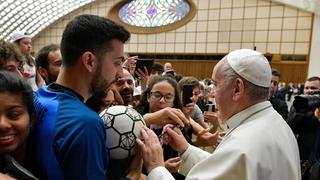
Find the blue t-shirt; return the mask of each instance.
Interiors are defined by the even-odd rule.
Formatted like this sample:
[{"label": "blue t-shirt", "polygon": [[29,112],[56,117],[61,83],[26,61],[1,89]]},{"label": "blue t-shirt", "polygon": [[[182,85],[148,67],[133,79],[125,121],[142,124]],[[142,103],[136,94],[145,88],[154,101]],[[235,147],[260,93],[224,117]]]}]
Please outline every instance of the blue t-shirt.
[{"label": "blue t-shirt", "polygon": [[36,137],[37,159],[40,166],[41,172],[45,179],[106,179],[108,157],[106,145],[106,135],[103,122],[97,114],[91,110],[82,102],[83,98],[73,91],[67,88],[57,84],[50,84],[52,85],[42,87],[36,92],[34,101],[36,108]]}]

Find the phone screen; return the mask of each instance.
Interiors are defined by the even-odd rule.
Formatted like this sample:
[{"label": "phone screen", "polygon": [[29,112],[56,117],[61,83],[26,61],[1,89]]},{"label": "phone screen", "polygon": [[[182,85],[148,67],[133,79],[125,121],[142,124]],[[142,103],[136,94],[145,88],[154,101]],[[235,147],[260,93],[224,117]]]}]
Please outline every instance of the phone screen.
[{"label": "phone screen", "polygon": [[183,101],[183,106],[186,106],[187,104],[192,102],[192,100],[190,99],[193,95],[193,86],[191,85],[183,85],[183,92],[182,90],[183,96],[182,94],[183,98],[182,97]]},{"label": "phone screen", "polygon": [[[141,69],[144,73],[144,67],[146,67],[149,75],[150,75],[151,69],[154,62],[153,58],[152,60],[143,60],[139,59],[138,61],[137,59],[135,71],[138,71],[136,70]],[[135,73],[135,77],[139,77],[138,76],[135,72],[134,75]]]}]

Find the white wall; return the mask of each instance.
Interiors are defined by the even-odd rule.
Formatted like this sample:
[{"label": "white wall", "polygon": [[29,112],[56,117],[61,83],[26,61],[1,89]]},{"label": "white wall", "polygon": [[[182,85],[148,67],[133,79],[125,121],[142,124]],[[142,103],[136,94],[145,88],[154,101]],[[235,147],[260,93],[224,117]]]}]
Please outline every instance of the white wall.
[{"label": "white wall", "polygon": [[315,76],[319,76],[320,78],[320,14],[314,16],[313,30],[312,37],[311,45],[310,58],[309,66],[308,71],[308,77]]}]

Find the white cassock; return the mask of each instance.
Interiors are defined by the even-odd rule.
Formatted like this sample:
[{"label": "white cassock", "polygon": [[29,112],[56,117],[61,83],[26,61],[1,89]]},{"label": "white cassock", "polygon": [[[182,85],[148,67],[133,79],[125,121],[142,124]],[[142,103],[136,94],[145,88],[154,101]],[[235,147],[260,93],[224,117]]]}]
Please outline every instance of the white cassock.
[{"label": "white cassock", "polygon": [[[211,179],[220,180],[296,180],[301,179],[300,165],[299,160],[299,154],[296,139],[290,128],[282,118],[272,107],[269,101],[265,101],[254,105],[232,116],[226,123],[228,127],[225,137],[215,151],[211,154],[191,145],[187,149],[182,156],[183,161],[178,172],[186,176],[186,179],[199,180]],[[164,180],[173,179],[170,173],[163,167],[158,167],[149,172],[148,179],[153,180]]]}]

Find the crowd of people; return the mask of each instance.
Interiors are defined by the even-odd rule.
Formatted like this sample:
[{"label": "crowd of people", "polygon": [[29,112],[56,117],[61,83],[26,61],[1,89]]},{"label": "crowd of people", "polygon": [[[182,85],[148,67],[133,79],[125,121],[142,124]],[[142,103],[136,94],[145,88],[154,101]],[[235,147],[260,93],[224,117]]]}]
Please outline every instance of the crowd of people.
[{"label": "crowd of people", "polygon": [[[11,43],[0,39],[0,179],[157,179],[228,179],[291,180],[320,178],[320,106],[302,108],[298,106],[288,107],[285,97],[290,97],[290,88],[282,87],[280,72],[272,68],[264,55],[259,52],[248,49],[241,49],[230,52],[213,67],[211,78],[200,80],[192,76],[184,76],[176,73],[171,63],[160,64],[155,61],[151,68],[136,69],[137,56],[130,57],[124,54],[124,45],[130,38],[130,33],[122,26],[108,19],[92,15],[80,15],[71,20],[64,29],[60,46],[55,44],[48,45],[39,50],[35,57],[31,56],[32,45],[31,36],[21,31],[12,34]],[[123,105],[133,107],[143,116],[146,126],[141,129],[141,138],[136,139],[135,156],[122,160],[109,159],[106,143],[107,136],[104,124],[98,114],[113,105]],[[314,92],[320,89],[320,77],[309,77],[297,93],[312,96]],[[185,99],[185,87],[189,87],[191,95]]]}]

